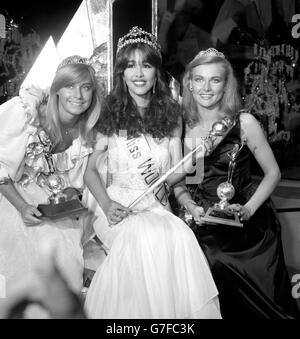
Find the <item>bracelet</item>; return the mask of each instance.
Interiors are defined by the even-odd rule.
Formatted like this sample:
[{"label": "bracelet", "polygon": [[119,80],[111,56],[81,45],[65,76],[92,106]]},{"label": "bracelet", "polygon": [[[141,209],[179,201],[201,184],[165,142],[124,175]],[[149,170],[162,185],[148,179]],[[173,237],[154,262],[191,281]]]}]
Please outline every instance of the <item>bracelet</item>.
[{"label": "bracelet", "polygon": [[244,207],[249,214],[250,218],[253,214],[252,211],[250,207],[244,205],[243,207]]},{"label": "bracelet", "polygon": [[183,205],[186,210],[188,210],[187,205],[188,203],[192,203],[194,206],[198,206],[196,202],[194,200],[190,199],[189,199],[183,204],[185,205]]}]

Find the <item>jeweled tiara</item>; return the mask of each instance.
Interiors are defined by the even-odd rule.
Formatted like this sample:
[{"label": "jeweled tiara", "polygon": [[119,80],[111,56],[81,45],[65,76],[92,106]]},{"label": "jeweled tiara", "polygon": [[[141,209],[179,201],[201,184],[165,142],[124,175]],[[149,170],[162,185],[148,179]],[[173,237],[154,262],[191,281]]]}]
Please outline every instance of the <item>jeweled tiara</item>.
[{"label": "jeweled tiara", "polygon": [[73,55],[64,59],[58,66],[57,70],[58,70],[67,65],[74,64],[81,64],[90,65],[89,59],[82,57],[78,55]]},{"label": "jeweled tiara", "polygon": [[130,44],[137,43],[143,43],[147,44],[153,48],[160,54],[161,52],[161,47],[157,41],[156,37],[152,34],[143,30],[139,27],[138,26],[134,26],[129,32],[118,40],[117,51],[117,55],[121,49],[126,46]]},{"label": "jeweled tiara", "polygon": [[221,52],[220,52],[214,48],[208,48],[208,49],[200,51],[196,56],[195,59],[203,56],[213,56],[211,57],[215,56],[220,57],[225,59],[225,55]]}]

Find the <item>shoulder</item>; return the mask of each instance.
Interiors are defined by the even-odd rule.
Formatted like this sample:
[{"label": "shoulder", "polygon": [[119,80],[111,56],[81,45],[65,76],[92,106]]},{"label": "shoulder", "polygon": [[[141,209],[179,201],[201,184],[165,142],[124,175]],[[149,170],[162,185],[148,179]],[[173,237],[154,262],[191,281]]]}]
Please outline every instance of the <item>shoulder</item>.
[{"label": "shoulder", "polygon": [[33,128],[38,125],[40,107],[43,102],[44,96],[43,92],[35,91],[30,91],[30,89],[21,89],[19,95],[9,100],[0,106],[0,111],[1,131],[10,131],[9,134],[19,134],[26,130]]},{"label": "shoulder", "polygon": [[196,136],[198,132],[199,126],[200,125],[196,124],[192,126],[185,122],[184,125],[185,137],[192,136]]},{"label": "shoulder", "polygon": [[251,114],[247,112],[242,112],[240,115],[241,135],[242,139],[249,142],[249,141],[252,142],[256,143],[260,142],[265,139],[265,136],[260,124],[258,120]]},{"label": "shoulder", "polygon": [[183,130],[183,125],[182,118],[180,115],[178,118],[177,126],[174,130],[172,134],[172,137],[179,138],[183,137],[182,136]]},{"label": "shoulder", "polygon": [[108,143],[108,139],[109,137],[97,131],[96,138],[95,150],[103,151],[107,149]]},{"label": "shoulder", "polygon": [[240,123],[244,125],[251,124],[249,125],[253,124],[258,123],[257,119],[253,116],[254,115],[246,111],[241,111],[239,114]]},{"label": "shoulder", "polygon": [[244,111],[239,114],[239,117],[241,128],[242,129],[246,130],[244,131],[251,130],[261,129],[260,125],[258,121],[251,113],[245,112]]}]

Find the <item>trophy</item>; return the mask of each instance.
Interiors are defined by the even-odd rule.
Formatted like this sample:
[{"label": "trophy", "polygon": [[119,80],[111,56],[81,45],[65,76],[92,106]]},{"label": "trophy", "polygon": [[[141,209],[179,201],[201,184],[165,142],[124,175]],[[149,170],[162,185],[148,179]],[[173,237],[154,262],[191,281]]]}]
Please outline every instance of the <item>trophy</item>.
[{"label": "trophy", "polygon": [[[45,132],[42,130],[38,133],[39,140],[27,145],[25,158],[26,170],[21,180],[22,185],[25,186],[34,181],[38,185],[41,187],[46,187],[51,193],[48,199],[49,203],[47,204],[39,204],[37,208],[42,214],[41,218],[54,220],[69,217],[75,218],[88,210],[82,205],[80,200],[81,192],[75,188],[68,186],[64,178],[64,174],[55,169],[51,151],[52,149],[52,144]],[[40,164],[43,157],[46,161],[48,169],[47,174],[41,170],[45,167],[37,164]]]},{"label": "trophy", "polygon": [[84,207],[81,203],[79,198],[80,192],[76,189],[72,187],[65,187],[65,182],[61,175],[55,173],[51,173],[45,177],[42,173],[37,177],[37,182],[39,182],[40,186],[45,186],[49,189],[52,194],[48,198],[50,204],[39,204],[37,208],[42,214],[42,218],[47,219],[53,219],[51,220],[60,219],[66,217],[71,217],[75,218],[84,212],[86,212],[88,209]]},{"label": "trophy", "polygon": [[210,207],[207,211],[204,217],[200,219],[208,223],[219,224],[223,224],[233,226],[242,227],[243,225],[240,221],[238,216],[236,212],[231,212],[225,209],[228,207],[229,203],[228,201],[234,197],[235,193],[235,189],[232,184],[232,180],[234,169],[236,165],[236,159],[238,154],[243,147],[244,143],[241,144],[243,145],[235,144],[231,152],[226,153],[230,159],[228,172],[228,176],[227,181],[222,183],[218,185],[217,190],[217,194],[220,200],[219,202],[214,205],[214,207]]}]

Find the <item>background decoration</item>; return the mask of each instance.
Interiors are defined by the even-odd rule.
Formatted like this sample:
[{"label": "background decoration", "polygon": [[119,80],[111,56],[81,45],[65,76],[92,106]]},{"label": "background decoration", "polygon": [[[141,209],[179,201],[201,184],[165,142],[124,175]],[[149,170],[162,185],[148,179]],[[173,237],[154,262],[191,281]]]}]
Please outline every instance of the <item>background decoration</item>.
[{"label": "background decoration", "polygon": [[21,85],[21,87],[25,87],[36,86],[40,87],[41,89],[45,89],[50,88],[51,84],[53,80],[58,66],[60,62],[55,44],[51,35],[31,68],[25,79]]},{"label": "background decoration", "polygon": [[290,106],[290,96],[286,87],[288,82],[294,79],[295,69],[299,56],[299,50],[288,44],[283,43],[267,48],[254,44],[254,60],[244,69],[244,79],[243,96],[245,109],[249,111],[257,117],[263,126],[268,138],[274,138],[279,130],[286,129],[288,125]]},{"label": "background decoration", "polygon": [[4,15],[0,14],[0,38],[5,38],[6,34],[6,20]]},{"label": "background decoration", "polygon": [[32,31],[26,34],[23,33],[19,25],[12,19],[5,17],[5,31],[4,38],[0,37],[0,103],[3,102],[17,94],[20,86],[26,74],[31,67],[41,49],[40,38],[36,32]]}]

